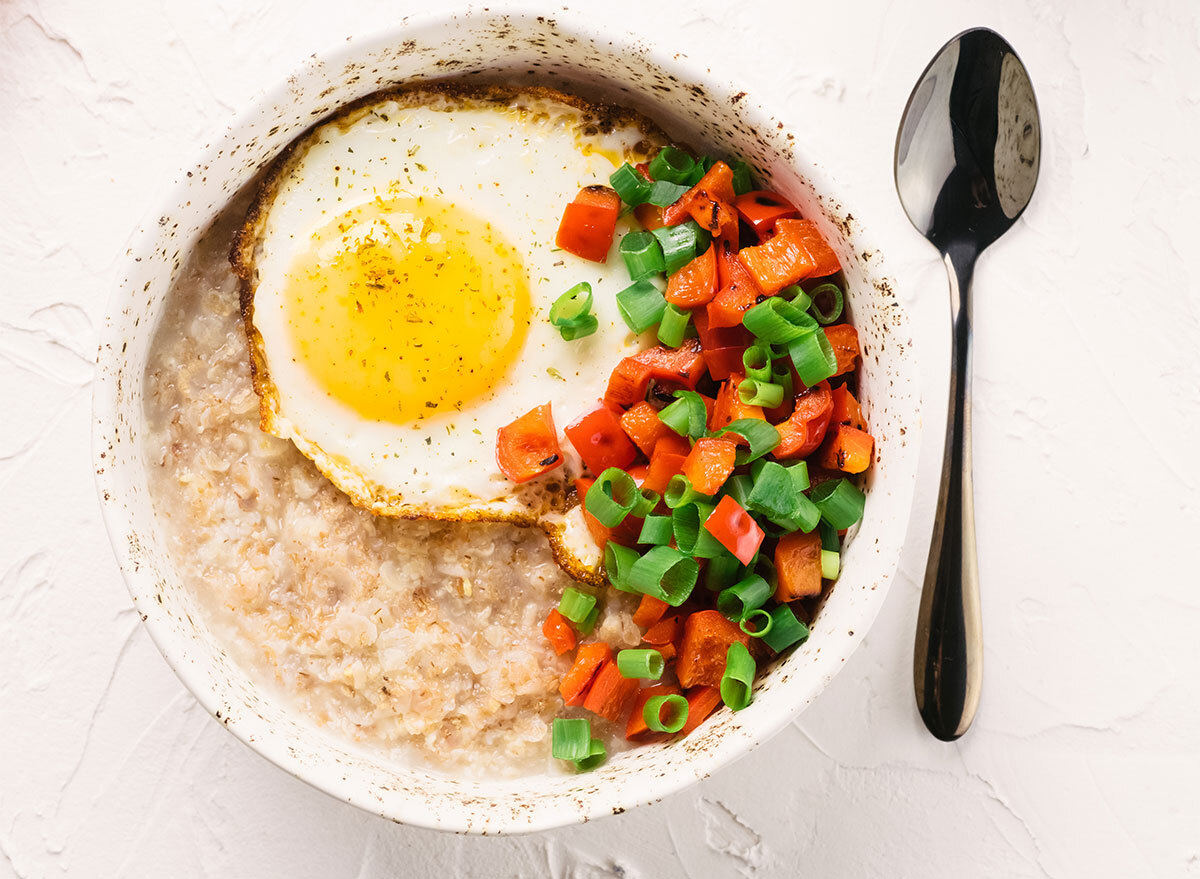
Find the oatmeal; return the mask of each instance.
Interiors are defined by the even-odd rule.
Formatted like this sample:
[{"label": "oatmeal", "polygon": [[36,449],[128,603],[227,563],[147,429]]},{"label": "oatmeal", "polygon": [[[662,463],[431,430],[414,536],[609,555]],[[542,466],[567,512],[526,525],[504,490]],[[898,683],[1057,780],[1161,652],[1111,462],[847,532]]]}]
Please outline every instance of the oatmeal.
[{"label": "oatmeal", "polygon": [[[556,657],[540,633],[541,623],[571,580],[555,565],[543,532],[500,524],[441,523],[380,518],[352,505],[291,443],[260,432],[235,282],[226,259],[238,204],[199,243],[175,286],[154,343],[146,372],[147,460],[154,503],[179,574],[195,590],[209,623],[227,649],[258,682],[267,684],[331,733],[460,774],[519,774],[549,767],[549,723],[562,709],[557,684],[570,659]],[[611,591],[594,636],[616,646],[635,646],[642,632],[631,620],[632,601]]]}]

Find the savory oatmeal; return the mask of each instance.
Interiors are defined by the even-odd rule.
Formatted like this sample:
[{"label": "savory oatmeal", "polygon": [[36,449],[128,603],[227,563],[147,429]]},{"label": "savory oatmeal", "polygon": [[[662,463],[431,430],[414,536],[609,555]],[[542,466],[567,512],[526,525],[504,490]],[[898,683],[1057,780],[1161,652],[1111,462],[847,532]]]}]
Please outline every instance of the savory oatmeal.
[{"label": "savory oatmeal", "polygon": [[[193,588],[224,646],[256,680],[276,687],[314,721],[354,741],[381,746],[454,772],[519,774],[549,766],[549,724],[561,706],[557,684],[570,659],[557,657],[540,632],[542,620],[571,580],[555,565],[543,532],[501,524],[440,523],[377,517],[355,506],[288,442],[261,432],[234,276],[227,261],[232,229],[242,212],[235,205],[200,242],[175,285],[148,361],[146,380],[147,447],[152,495],[179,574]],[[616,645],[635,646],[641,638],[627,596],[611,595],[597,625],[596,637]]]}]

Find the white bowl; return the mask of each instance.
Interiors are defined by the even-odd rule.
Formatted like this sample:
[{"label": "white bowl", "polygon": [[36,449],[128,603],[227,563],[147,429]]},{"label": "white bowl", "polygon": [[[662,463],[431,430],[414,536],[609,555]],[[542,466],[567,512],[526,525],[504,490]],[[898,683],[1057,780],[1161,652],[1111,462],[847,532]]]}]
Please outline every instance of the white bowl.
[{"label": "white bowl", "polygon": [[[106,524],[135,606],[168,662],[207,710],[243,741],[287,771],[336,797],[398,822],[463,832],[495,834],[531,831],[579,822],[651,802],[708,775],[772,736],[808,705],[840,669],[872,623],[897,566],[915,480],[918,403],[906,321],[857,205],[853,224],[834,201],[816,195],[834,191],[810,160],[801,165],[802,137],[768,111],[683,57],[660,54],[626,35],[603,33],[594,26],[527,14],[505,15],[485,13],[405,20],[384,34],[345,42],[269,90],[183,171],[158,213],[139,231],[105,322],[94,394],[94,456]],[[811,638],[763,677],[750,707],[738,714],[722,711],[687,739],[621,754],[596,771],[502,781],[466,781],[395,764],[333,739],[256,687],[210,633],[192,595],[176,574],[150,503],[143,446],[143,373],[147,352],[171,284],[198,236],[235,193],[297,135],[344,103],[390,84],[449,75],[545,83],[641,109],[676,138],[715,153],[744,156],[764,172],[766,183],[785,194],[821,224],[841,255],[848,280],[850,308],[864,344],[860,386],[879,454],[870,475],[865,519],[845,552],[841,577],[816,617]]]}]

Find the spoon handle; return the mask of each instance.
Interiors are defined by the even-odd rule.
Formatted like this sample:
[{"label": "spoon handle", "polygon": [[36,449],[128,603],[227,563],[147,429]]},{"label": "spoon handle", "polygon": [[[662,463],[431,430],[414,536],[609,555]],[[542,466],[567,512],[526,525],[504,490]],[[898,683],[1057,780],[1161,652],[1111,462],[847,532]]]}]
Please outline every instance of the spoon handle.
[{"label": "spoon handle", "polygon": [[950,248],[945,255],[951,290],[952,341],[950,395],[943,463],[932,542],[923,585],[914,653],[914,681],[917,706],[930,733],[944,741],[953,741],[968,730],[979,704],[982,680],[982,630],[974,519],[971,443],[971,313],[969,291],[977,250]]}]

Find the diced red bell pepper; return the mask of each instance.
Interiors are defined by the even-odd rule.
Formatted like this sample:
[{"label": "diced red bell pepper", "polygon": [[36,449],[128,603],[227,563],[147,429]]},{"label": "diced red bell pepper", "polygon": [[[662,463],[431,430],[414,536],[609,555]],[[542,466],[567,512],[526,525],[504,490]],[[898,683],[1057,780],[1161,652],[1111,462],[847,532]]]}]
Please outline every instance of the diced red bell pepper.
[{"label": "diced red bell pepper", "polygon": [[788,420],[776,425],[781,441],[770,454],[779,459],[792,459],[806,457],[819,447],[825,435],[833,408],[833,397],[826,381],[795,395],[795,406]]},{"label": "diced red bell pepper", "polygon": [[817,530],[810,533],[794,532],[780,538],[775,551],[774,559],[778,580],[775,597],[778,601],[787,602],[819,595],[821,591],[821,539]]},{"label": "diced red bell pepper", "polygon": [[817,456],[817,462],[823,467],[853,474],[864,472],[870,466],[874,445],[873,437],[864,431],[848,425],[834,424],[827,434]]},{"label": "diced red bell pepper", "polygon": [[776,193],[768,191],[751,191],[736,197],[733,204],[741,218],[754,230],[760,241],[766,238],[773,231],[777,220],[799,217],[799,211],[785,199]]},{"label": "diced red bell pepper", "polygon": [[658,440],[650,460],[648,471],[643,487],[660,493],[664,493],[671,478],[682,472],[683,464],[691,450],[688,440],[672,431]]},{"label": "diced red bell pepper", "polygon": [[590,471],[596,476],[609,467],[627,468],[637,458],[637,449],[622,428],[617,414],[609,407],[601,404],[575,421],[563,431]]},{"label": "diced red bell pepper", "polygon": [[698,438],[683,465],[683,472],[697,491],[705,495],[714,496],[734,470],[737,445],[731,438]]},{"label": "diced red bell pepper", "polygon": [[[706,368],[698,339],[691,337],[684,339],[680,347],[672,348],[660,345],[639,352],[631,358],[648,369],[648,377],[656,381],[667,383],[674,387],[694,389],[699,381],[705,374]],[[646,394],[643,389],[642,398]]]},{"label": "diced red bell pepper", "polygon": [[854,370],[860,354],[860,349],[857,330],[852,326],[844,323],[823,328],[837,359],[837,370],[834,375],[841,375]]},{"label": "diced red bell pepper", "polygon": [[[736,420],[753,418],[764,419],[762,407],[742,403],[737,387],[745,377],[739,372],[733,372],[721,386],[709,423],[709,429],[715,431],[724,427]],[[729,438],[740,444],[746,444],[745,438],[731,434]]]},{"label": "diced red bell pepper", "polygon": [[605,405],[621,408],[628,407],[645,398],[651,376],[651,368],[633,357],[625,357],[620,361],[611,374],[604,398]]},{"label": "diced red bell pepper", "polygon": [[535,408],[508,425],[499,429],[497,437],[496,456],[499,469],[513,482],[523,483],[562,465],[562,457],[549,403]]},{"label": "diced red bell pepper", "polygon": [[690,309],[705,305],[717,294],[717,262],[715,248],[711,246],[669,277],[665,295],[666,301],[682,309]]},{"label": "diced red bell pepper", "polygon": [[735,326],[715,327],[711,326],[709,321],[708,310],[704,308],[698,308],[692,312],[692,319],[701,347],[706,351],[714,349],[733,347],[739,347],[744,348],[750,345],[753,339],[752,334],[741,325]]},{"label": "diced red bell pepper", "polygon": [[621,206],[620,196],[608,186],[588,186],[580,191],[575,200],[566,206],[556,237],[557,246],[577,256],[596,262],[604,262],[611,247]]},{"label": "diced red bell pepper", "polygon": [[647,458],[651,456],[658,440],[667,435],[673,435],[674,431],[661,420],[656,409],[643,399],[636,403],[620,417],[620,424],[623,430]]},{"label": "diced red bell pepper", "polygon": [[557,655],[561,655],[575,647],[577,641],[575,631],[555,607],[549,612],[542,629],[544,635]]},{"label": "diced red bell pepper", "polygon": [[673,204],[664,209],[663,216],[665,225],[676,225],[690,217],[715,236],[723,235],[723,231],[737,226],[737,215],[731,206],[735,199],[732,170],[725,162],[715,162],[699,181]]},{"label": "diced red bell pepper", "polygon": [[763,541],[765,534],[749,513],[731,496],[726,495],[721,498],[713,512],[704,522],[704,527],[727,549],[744,564],[749,564],[754,557]]},{"label": "diced red bell pepper", "polygon": [[859,402],[847,387],[843,385],[832,389],[832,402],[831,423],[838,424],[845,424],[862,430],[866,430],[866,425]]}]

